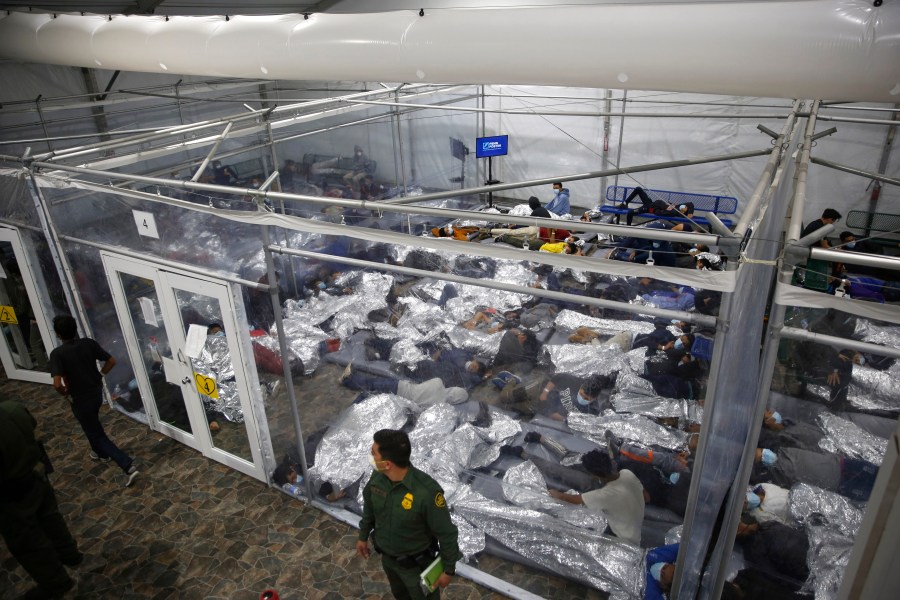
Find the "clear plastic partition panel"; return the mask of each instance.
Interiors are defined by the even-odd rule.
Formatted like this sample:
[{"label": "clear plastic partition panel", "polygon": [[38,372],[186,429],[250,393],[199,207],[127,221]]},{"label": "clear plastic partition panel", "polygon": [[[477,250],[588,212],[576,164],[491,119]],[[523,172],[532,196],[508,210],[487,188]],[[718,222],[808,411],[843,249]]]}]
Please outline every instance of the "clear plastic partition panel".
[{"label": "clear plastic partition panel", "polygon": [[[75,238],[125,248],[132,251],[206,269],[242,275],[244,271],[262,263],[262,244],[258,227],[222,218],[211,213],[208,196],[196,201],[206,212],[197,211],[148,199],[140,199],[108,193],[79,190],[57,190],[45,189],[45,194],[51,199],[54,222],[61,234]],[[161,194],[179,198],[177,189],[161,189]],[[241,202],[245,203],[242,196],[233,196]]]},{"label": "clear plastic partition panel", "polygon": [[[160,311],[160,302],[155,284],[153,280],[128,273],[118,272],[138,348],[141,353],[143,370],[150,387],[160,421],[189,434],[193,432],[180,387],[167,381],[163,367],[163,356],[171,356],[171,348]],[[119,406],[130,412],[144,411],[140,390],[135,378],[124,383],[117,384],[113,390],[113,398]]]},{"label": "clear plastic partition panel", "polygon": [[[824,599],[835,599],[873,489],[873,485],[900,412],[899,362],[889,354],[900,349],[900,324],[874,320],[827,308],[787,307],[785,326],[801,331],[801,339],[781,338],[768,400],[759,435],[755,459],[746,491],[746,501],[735,541],[734,583],[749,597],[772,593],[773,586],[787,593],[802,591]],[[812,336],[829,336],[827,344],[816,340]],[[860,341],[875,345],[869,348],[853,346]]]},{"label": "clear plastic partition panel", "polygon": [[48,353],[44,345],[26,283],[25,276],[30,277],[29,270],[26,265],[24,277],[21,263],[24,259],[18,237],[6,239],[5,232],[14,235],[10,230],[2,229],[0,233],[0,260],[2,260],[2,276],[0,280],[0,327],[3,333],[5,350],[10,356],[16,371],[20,370],[44,372],[48,372]]},{"label": "clear plastic partition panel", "polygon": [[195,378],[204,377],[206,382],[197,382],[197,388],[202,401],[213,446],[248,462],[253,463],[238,385],[235,378],[235,369],[225,336],[239,333],[226,331],[219,299],[196,292],[173,288],[176,302],[186,337],[192,325],[204,327],[207,331],[206,342],[198,356],[190,359]]},{"label": "clear plastic partition panel", "polygon": [[[638,598],[642,592],[644,550],[677,540],[691,482],[690,452],[694,447],[714,334],[676,319],[642,314],[642,309],[694,312],[697,291],[659,281],[597,273],[589,256],[575,269],[542,264],[545,254],[513,248],[522,258],[501,258],[465,252],[476,245],[448,239],[444,251],[333,238],[313,241],[309,247],[328,248],[320,260],[294,257],[292,273],[299,292],[287,295],[288,280],[280,282],[284,319],[313,489],[318,498],[360,513],[363,487],[370,476],[369,452],[374,432],[382,428],[403,429],[411,436],[413,464],[435,477],[445,490],[467,558],[479,554],[479,567],[503,578],[509,574],[509,561],[535,565],[588,587]],[[277,456],[292,453],[288,406],[273,402],[266,408]],[[624,512],[605,504],[601,475],[614,473],[629,502]],[[548,576],[533,572],[518,584],[539,594]],[[280,476],[288,473],[297,456],[285,456]],[[359,258],[366,264],[344,264],[337,257]],[[622,303],[603,307],[592,303],[596,299]],[[296,377],[301,362],[305,378]],[[277,383],[281,378],[259,375]]]},{"label": "clear plastic partition panel", "polygon": [[38,218],[32,194],[29,188],[29,181],[23,177],[0,176],[0,219],[7,222],[33,226],[39,226],[40,222]]},{"label": "clear plastic partition panel", "polygon": [[[88,322],[89,334],[105,349],[117,359],[117,365],[104,380],[111,393],[117,388],[121,391],[128,389],[135,376],[116,310],[106,273],[99,253],[96,249],[82,245],[64,242],[63,252],[71,270],[71,276],[77,288],[73,291],[78,297]],[[119,410],[142,420],[143,409],[139,402],[122,404],[118,403],[113,404]]]}]

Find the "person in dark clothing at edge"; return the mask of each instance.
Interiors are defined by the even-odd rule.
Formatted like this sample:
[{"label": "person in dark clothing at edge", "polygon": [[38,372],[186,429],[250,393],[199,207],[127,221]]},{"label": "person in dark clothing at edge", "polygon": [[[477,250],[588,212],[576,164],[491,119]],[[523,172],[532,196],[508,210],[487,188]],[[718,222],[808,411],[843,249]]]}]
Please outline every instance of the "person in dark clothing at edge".
[{"label": "person in dark clothing at edge", "polygon": [[73,567],[83,562],[83,556],[59,511],[54,491],[47,477],[41,457],[41,452],[34,433],[36,421],[23,405],[11,400],[0,401],[0,532],[10,552],[38,585],[26,592],[24,598],[30,600],[60,598],[76,584],[62,565]]},{"label": "person in dark clothing at edge", "polygon": [[[382,554],[382,564],[395,598],[405,600],[436,599],[440,597],[440,590],[448,585],[455,574],[456,562],[462,558],[458,545],[458,529],[452,522],[441,487],[434,479],[410,464],[411,447],[407,434],[399,430],[381,429],[374,434],[370,460],[375,469],[363,492],[363,516],[360,522],[356,550],[358,555],[367,559],[370,555],[368,540],[371,533],[375,550]],[[436,581],[434,590],[426,595],[419,586],[419,575],[439,553],[445,570]]]},{"label": "person in dark clothing at edge", "polygon": [[[116,365],[116,360],[92,338],[77,338],[77,327],[74,318],[68,315],[61,315],[54,318],[53,324],[55,333],[63,343],[52,351],[49,358],[50,371],[56,391],[69,400],[74,415],[80,424],[91,447],[90,457],[101,462],[115,461],[126,475],[125,488],[133,483],[139,472],[133,464],[133,459],[114,444],[107,436],[99,419],[99,411],[102,404],[102,378]],[[98,372],[96,361],[102,361],[103,365]]]},{"label": "person in dark clothing at edge", "polygon": [[532,210],[531,216],[536,217],[541,217],[549,219],[552,218],[550,212],[540,204],[540,200],[534,196],[529,197],[529,206]]}]

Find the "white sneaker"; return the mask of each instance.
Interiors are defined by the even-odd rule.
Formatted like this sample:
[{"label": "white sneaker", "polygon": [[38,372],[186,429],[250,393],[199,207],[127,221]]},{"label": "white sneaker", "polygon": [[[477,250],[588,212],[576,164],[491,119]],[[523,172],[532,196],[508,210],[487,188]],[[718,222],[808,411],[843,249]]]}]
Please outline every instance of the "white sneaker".
[{"label": "white sneaker", "polygon": [[132,465],[126,473],[128,477],[125,484],[125,487],[130,487],[138,476],[139,472],[136,468]]}]

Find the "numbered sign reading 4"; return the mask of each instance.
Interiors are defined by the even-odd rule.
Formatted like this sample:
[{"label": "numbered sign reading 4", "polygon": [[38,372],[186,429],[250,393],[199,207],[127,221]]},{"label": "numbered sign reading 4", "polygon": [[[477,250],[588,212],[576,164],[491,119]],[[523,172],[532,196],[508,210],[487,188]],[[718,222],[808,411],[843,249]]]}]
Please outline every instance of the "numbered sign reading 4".
[{"label": "numbered sign reading 4", "polygon": [[215,378],[207,377],[199,373],[194,372],[194,377],[195,383],[198,393],[214,399],[219,399],[218,391]]},{"label": "numbered sign reading 4", "polygon": [[148,212],[133,210],[133,213],[139,234],[143,236],[159,239],[159,235],[153,214]]}]

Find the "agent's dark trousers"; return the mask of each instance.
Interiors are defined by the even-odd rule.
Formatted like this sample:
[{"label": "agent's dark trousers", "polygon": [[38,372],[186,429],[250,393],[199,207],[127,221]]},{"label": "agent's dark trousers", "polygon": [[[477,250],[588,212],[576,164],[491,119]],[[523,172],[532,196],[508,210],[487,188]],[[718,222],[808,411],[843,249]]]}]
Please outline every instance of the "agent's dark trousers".
[{"label": "agent's dark trousers", "polygon": [[70,579],[61,561],[73,562],[80,557],[77,545],[59,511],[53,489],[45,477],[35,477],[30,490],[14,500],[7,497],[0,500],[0,531],[10,552],[40,587],[50,591],[63,589],[69,585]]},{"label": "agent's dark trousers", "polygon": [[427,595],[422,592],[419,584],[421,569],[417,568],[405,568],[400,566],[395,559],[382,554],[382,564],[390,585],[392,593],[397,600],[438,600],[440,597],[440,590],[436,590]]},{"label": "agent's dark trousers", "polygon": [[88,395],[73,398],[72,411],[82,428],[93,451],[101,458],[111,458],[123,471],[127,472],[133,461],[131,457],[117,447],[107,436],[99,420],[99,411],[102,404],[102,390],[97,390],[96,394],[92,393]]}]

